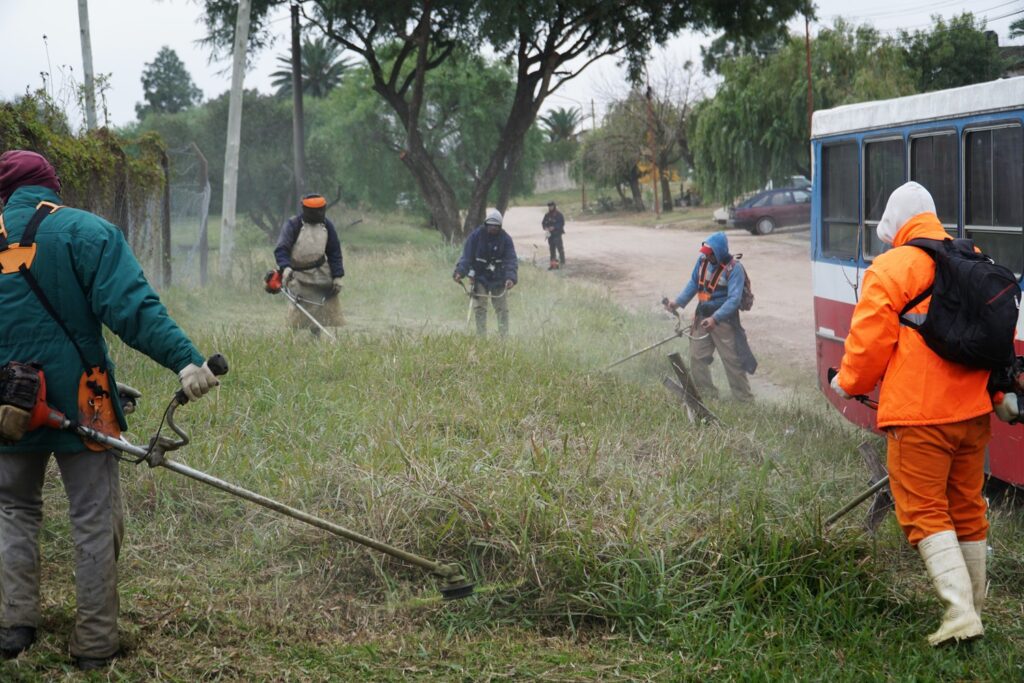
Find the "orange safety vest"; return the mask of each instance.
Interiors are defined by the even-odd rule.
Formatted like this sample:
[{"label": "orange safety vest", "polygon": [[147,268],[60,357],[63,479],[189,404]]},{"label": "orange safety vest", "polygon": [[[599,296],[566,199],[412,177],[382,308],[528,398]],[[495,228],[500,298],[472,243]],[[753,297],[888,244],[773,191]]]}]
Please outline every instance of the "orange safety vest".
[{"label": "orange safety vest", "polygon": [[[991,413],[992,406],[987,387],[989,371],[967,367],[943,359],[928,347],[919,333],[899,322],[899,311],[934,282],[936,265],[929,254],[919,248],[899,248],[914,238],[944,239],[948,236],[935,214],[929,212],[914,216],[901,227],[894,238],[894,248],[878,256],[864,274],[861,297],[854,310],[840,371],[840,380],[843,390],[852,395],[869,393],[881,381],[877,421],[878,428],[899,425],[933,425],[954,423]],[[930,300],[929,296],[909,312],[916,317],[926,316]]]},{"label": "orange safety vest", "polygon": [[699,301],[704,302],[710,300],[725,270],[719,263],[709,279],[707,273],[709,265],[708,261],[705,257],[699,275],[697,296]]}]

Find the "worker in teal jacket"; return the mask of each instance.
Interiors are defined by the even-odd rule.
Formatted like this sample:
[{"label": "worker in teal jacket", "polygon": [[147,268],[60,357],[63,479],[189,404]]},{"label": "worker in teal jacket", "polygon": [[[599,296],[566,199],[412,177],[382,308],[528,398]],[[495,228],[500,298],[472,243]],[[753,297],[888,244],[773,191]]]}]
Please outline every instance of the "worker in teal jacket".
[{"label": "worker in teal jacket", "polygon": [[[126,427],[113,376],[114,368],[101,332],[104,325],[129,345],[178,375],[188,398],[198,399],[218,383],[194,345],[168,314],[118,228],[90,212],[60,206],[60,184],[53,166],[40,154],[18,150],[0,154],[0,200],[4,201],[0,242],[0,309],[4,320],[0,334],[0,366],[12,361],[40,363],[45,375],[48,403],[68,416],[115,433]],[[123,515],[115,454],[70,432],[41,428],[10,444],[0,446],[0,614],[0,656],[13,658],[33,644],[40,620],[38,535],[42,517],[41,492],[49,454],[55,456],[69,501],[69,513],[76,552],[77,617],[70,643],[70,653],[82,670],[103,667],[118,653],[117,557],[123,533]],[[38,207],[45,208],[34,238],[35,250],[19,243]],[[42,294],[33,291],[29,278],[16,267],[23,262]]]}]

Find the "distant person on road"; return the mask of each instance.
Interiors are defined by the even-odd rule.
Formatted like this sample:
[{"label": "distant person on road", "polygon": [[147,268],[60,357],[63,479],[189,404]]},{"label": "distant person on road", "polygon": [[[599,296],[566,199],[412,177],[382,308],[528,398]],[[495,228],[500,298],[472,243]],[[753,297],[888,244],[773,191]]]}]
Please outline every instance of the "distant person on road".
[{"label": "distant person on road", "polygon": [[[0,365],[13,372],[11,363],[40,365],[45,375],[46,402],[73,420],[116,437],[127,426],[103,328],[177,375],[188,399],[197,400],[219,384],[202,355],[170,316],[146,278],[121,230],[95,214],[61,205],[61,185],[53,166],[39,153],[14,149],[0,155],[0,197],[4,208],[0,226],[0,309],[4,310],[0,339]],[[125,531],[118,459],[111,449],[71,432],[46,428],[30,429],[26,412],[7,404],[0,427],[0,657],[12,660],[35,643],[40,626],[63,627],[65,620],[43,616],[40,603],[40,581],[44,573],[40,564],[39,535],[43,525],[43,490],[51,454],[55,460],[68,501],[68,514],[74,547],[75,615],[68,646],[76,666],[83,670],[103,669],[120,653],[118,577],[117,563]],[[13,676],[18,667],[4,668]]]},{"label": "distant person on road", "polygon": [[[305,309],[324,327],[338,327],[344,324],[339,298],[344,272],[340,241],[334,225],[326,216],[326,199],[320,194],[309,194],[302,197],[300,214],[292,217],[284,223],[274,254],[283,284]],[[314,336],[319,335],[321,329],[294,305],[290,303],[288,317],[290,326],[297,329],[309,329]]]},{"label": "distant person on road", "polygon": [[498,322],[499,334],[503,337],[507,336],[509,329],[509,312],[506,295],[517,284],[518,262],[512,238],[502,227],[503,215],[496,209],[490,208],[487,212],[484,224],[476,228],[466,239],[461,257],[455,268],[453,279],[460,283],[465,276],[470,280],[474,302],[474,310],[477,334],[485,337],[487,324],[487,301],[491,300]]},{"label": "distant person on road", "polygon": [[710,368],[716,349],[721,359],[733,397],[741,401],[753,401],[747,375],[756,371],[757,363],[749,347],[745,332],[740,324],[739,313],[746,277],[746,273],[740,262],[729,253],[725,232],[715,232],[703,243],[689,282],[675,300],[665,306],[672,313],[684,307],[696,296],[698,300],[693,323],[690,351],[691,372],[696,386],[703,398],[718,398],[718,391],[712,380]]},{"label": "distant person on road", "polygon": [[[565,257],[563,240],[565,220],[563,214],[557,210],[556,203],[552,201],[547,204],[548,212],[543,216],[542,226],[547,234],[550,255],[549,266],[548,270],[554,270],[565,264]],[[558,257],[556,261],[556,250]]]},{"label": "distant person on road", "polygon": [[[920,333],[899,321],[904,307],[933,284],[936,271],[935,260],[921,248],[900,246],[915,238],[942,240],[949,238],[937,216],[934,201],[925,187],[910,181],[892,192],[876,231],[880,240],[895,247],[876,257],[864,275],[860,299],[855,308],[839,371],[830,385],[843,398],[869,393],[881,382],[876,425],[886,433],[889,483],[899,524],[924,561],[929,576],[946,609],[939,629],[927,637],[932,645],[979,637],[984,633],[980,615],[986,592],[987,528],[986,503],[982,493],[986,447],[990,439],[992,402],[987,389],[989,371],[972,368],[946,360],[931,350]],[[908,317],[925,319],[931,299],[930,295],[908,312]]]}]

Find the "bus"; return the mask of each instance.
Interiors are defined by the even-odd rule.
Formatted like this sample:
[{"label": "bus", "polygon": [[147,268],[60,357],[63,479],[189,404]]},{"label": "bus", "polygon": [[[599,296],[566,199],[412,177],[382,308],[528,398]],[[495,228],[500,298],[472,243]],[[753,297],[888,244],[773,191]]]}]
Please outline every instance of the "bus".
[{"label": "bus", "polygon": [[[878,238],[875,230],[892,191],[906,181],[916,181],[928,189],[935,200],[937,215],[950,236],[970,238],[981,250],[1021,278],[1024,268],[1024,76],[924,94],[843,106],[813,113],[811,147],[814,172],[811,214],[811,249],[818,383],[825,396],[850,422],[874,430],[875,412],[861,403],[839,399],[829,388],[827,369],[839,366],[865,269],[887,247]],[[1024,426],[1003,423],[993,416],[993,435],[985,468],[992,476],[1015,485],[1024,485]],[[1017,354],[1024,354],[1024,314],[1018,321],[1015,343]]]}]

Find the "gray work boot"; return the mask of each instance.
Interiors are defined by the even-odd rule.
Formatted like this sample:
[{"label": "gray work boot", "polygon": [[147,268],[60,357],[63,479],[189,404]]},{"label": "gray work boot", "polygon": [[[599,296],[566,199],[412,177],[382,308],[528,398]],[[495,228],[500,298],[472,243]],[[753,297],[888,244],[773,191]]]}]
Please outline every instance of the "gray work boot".
[{"label": "gray work boot", "polygon": [[13,659],[26,650],[36,641],[36,628],[28,626],[15,626],[0,628],[0,655],[4,659]]},{"label": "gray work boot", "polygon": [[919,542],[918,550],[924,562],[935,590],[946,607],[942,622],[938,630],[928,636],[928,642],[935,646],[951,641],[971,640],[982,636],[984,631],[981,621],[974,607],[972,582],[955,532],[950,530],[932,534]]}]

